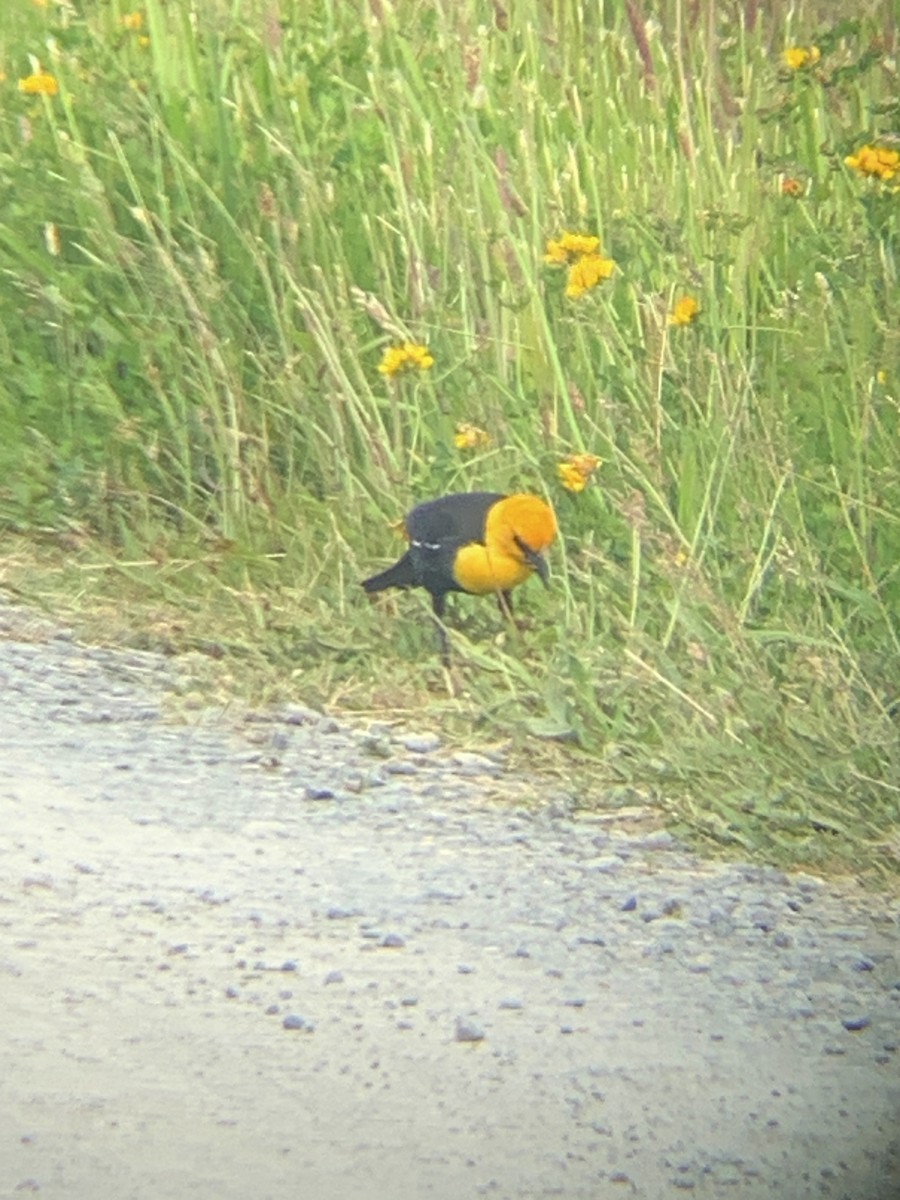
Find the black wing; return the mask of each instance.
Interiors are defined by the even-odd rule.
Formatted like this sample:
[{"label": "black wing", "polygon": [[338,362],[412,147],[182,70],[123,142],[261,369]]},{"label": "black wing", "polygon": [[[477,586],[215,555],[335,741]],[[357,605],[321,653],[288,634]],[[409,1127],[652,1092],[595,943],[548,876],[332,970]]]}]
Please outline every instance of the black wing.
[{"label": "black wing", "polygon": [[417,583],[430,592],[438,605],[445,592],[462,590],[455,580],[453,569],[458,548],[471,543],[484,541],[487,513],[496,502],[504,497],[502,493],[473,492],[452,494],[419,505],[410,512],[406,520],[406,527],[410,542],[409,553]]},{"label": "black wing", "polygon": [[486,517],[491,507],[503,497],[503,493],[471,492],[452,494],[420,504],[410,512],[406,520],[406,528],[411,542],[433,546],[448,545],[454,548],[473,542],[483,542]]}]

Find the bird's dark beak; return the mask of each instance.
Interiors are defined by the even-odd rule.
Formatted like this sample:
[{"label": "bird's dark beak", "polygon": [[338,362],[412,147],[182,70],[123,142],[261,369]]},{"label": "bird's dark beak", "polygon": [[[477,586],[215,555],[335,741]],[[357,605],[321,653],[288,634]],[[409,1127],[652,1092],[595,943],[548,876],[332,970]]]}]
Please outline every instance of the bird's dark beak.
[{"label": "bird's dark beak", "polygon": [[542,555],[526,547],[523,548],[525,560],[535,571],[541,580],[545,587],[549,587],[549,569],[547,561]]}]

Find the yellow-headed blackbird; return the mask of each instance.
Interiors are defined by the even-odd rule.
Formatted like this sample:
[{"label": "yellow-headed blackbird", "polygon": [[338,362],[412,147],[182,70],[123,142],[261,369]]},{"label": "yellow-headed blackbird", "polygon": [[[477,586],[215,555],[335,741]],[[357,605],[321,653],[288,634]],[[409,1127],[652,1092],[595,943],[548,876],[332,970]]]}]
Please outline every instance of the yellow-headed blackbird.
[{"label": "yellow-headed blackbird", "polygon": [[393,587],[423,587],[431,594],[434,613],[437,619],[442,660],[448,662],[448,645],[442,623],[447,592],[456,591],[479,595],[496,592],[501,610],[511,616],[510,590],[526,580],[535,571],[546,586],[549,572],[543,555],[558,530],[552,509],[540,498],[526,494],[505,495],[497,493],[476,492],[451,494],[413,507],[404,522],[410,547],[394,565],[361,583],[368,594]]}]

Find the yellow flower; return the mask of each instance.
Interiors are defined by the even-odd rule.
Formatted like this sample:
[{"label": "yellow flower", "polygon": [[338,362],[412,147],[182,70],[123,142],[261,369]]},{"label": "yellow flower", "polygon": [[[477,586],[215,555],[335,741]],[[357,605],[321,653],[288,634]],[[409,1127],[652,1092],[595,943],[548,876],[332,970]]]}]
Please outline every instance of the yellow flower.
[{"label": "yellow flower", "polygon": [[454,445],[461,450],[483,449],[489,446],[491,440],[489,434],[484,430],[472,424],[464,422],[457,424],[454,439]]},{"label": "yellow flower", "polygon": [[864,175],[873,176],[885,181],[891,179],[900,172],[900,153],[887,147],[864,145],[853,155],[847,156],[844,161],[846,166]]},{"label": "yellow flower", "polygon": [[563,232],[558,240],[548,240],[544,259],[546,263],[557,265],[564,264],[572,259],[584,255],[595,254],[599,247],[599,238],[595,236],[575,234]]},{"label": "yellow flower", "polygon": [[575,261],[569,269],[565,291],[565,295],[570,298],[575,298],[579,297],[602,281],[609,278],[613,273],[615,265],[612,260],[602,258],[599,254],[591,253],[582,256]]},{"label": "yellow flower", "polygon": [[676,301],[668,318],[668,324],[675,326],[685,326],[692,322],[700,310],[699,303],[693,297],[685,296]]},{"label": "yellow flower", "polygon": [[398,346],[387,347],[383,354],[382,360],[378,366],[378,371],[386,376],[392,376],[401,370],[412,369],[427,370],[433,365],[434,361],[426,346],[408,342]]},{"label": "yellow flower", "polygon": [[54,75],[41,71],[18,80],[18,90],[25,94],[55,96],[58,91],[58,85]]},{"label": "yellow flower", "polygon": [[789,177],[784,177],[781,182],[781,191],[782,195],[794,198],[798,198],[804,194],[804,186],[799,180]]},{"label": "yellow flower", "polygon": [[557,473],[563,487],[567,490],[574,493],[578,493],[584,490],[587,480],[574,466],[567,462],[561,462],[557,464]]},{"label": "yellow flower", "polygon": [[795,71],[815,65],[821,57],[818,47],[813,46],[808,48],[794,47],[786,48],[783,52],[783,59],[786,65],[790,70]]},{"label": "yellow flower", "polygon": [[124,14],[121,18],[121,23],[126,30],[133,31],[139,31],[143,26],[143,14],[139,11],[135,11],[130,13]]},{"label": "yellow flower", "polygon": [[563,487],[570,492],[579,493],[584,490],[587,483],[602,461],[599,457],[586,453],[577,453],[569,455],[557,464],[557,474]]}]

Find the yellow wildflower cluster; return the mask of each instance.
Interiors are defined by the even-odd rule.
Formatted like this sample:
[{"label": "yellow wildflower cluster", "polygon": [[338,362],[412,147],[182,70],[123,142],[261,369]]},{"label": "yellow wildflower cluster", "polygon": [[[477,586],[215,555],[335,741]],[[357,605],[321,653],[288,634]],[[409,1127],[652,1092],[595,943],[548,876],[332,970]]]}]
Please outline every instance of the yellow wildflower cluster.
[{"label": "yellow wildflower cluster", "polygon": [[549,264],[563,265],[579,257],[596,253],[599,248],[599,238],[592,235],[581,235],[564,232],[558,240],[548,240],[544,261]]},{"label": "yellow wildflower cluster", "polygon": [[58,91],[58,85],[54,75],[40,71],[18,80],[19,91],[28,95],[40,95],[55,96]]},{"label": "yellow wildflower cluster", "polygon": [[790,70],[795,71],[814,66],[819,60],[821,56],[819,49],[815,45],[808,48],[796,47],[788,47],[783,52],[783,59],[785,64]]},{"label": "yellow wildflower cluster", "polygon": [[121,15],[121,25],[127,30],[135,32],[140,31],[143,26],[143,15],[139,10]]},{"label": "yellow wildflower cluster", "polygon": [[602,460],[597,456],[586,453],[578,453],[569,455],[557,464],[557,474],[563,487],[570,492],[579,493],[584,490],[592,475],[600,465]]},{"label": "yellow wildflower cluster", "polygon": [[378,371],[382,374],[389,377],[394,375],[403,370],[427,370],[433,366],[434,360],[426,346],[409,342],[400,345],[388,347],[384,351],[382,359],[378,366]]},{"label": "yellow wildflower cluster", "polygon": [[577,298],[613,274],[615,265],[612,260],[603,258],[598,252],[600,242],[597,236],[563,232],[559,239],[548,241],[543,261],[551,265],[569,265],[565,294],[568,298]]},{"label": "yellow wildflower cluster", "polygon": [[700,311],[699,303],[694,297],[685,296],[676,301],[668,317],[668,324],[674,326],[684,326],[690,324]]},{"label": "yellow wildflower cluster", "polygon": [[471,450],[488,448],[491,440],[488,433],[479,427],[469,423],[462,422],[457,424],[454,439],[454,445],[461,450]]},{"label": "yellow wildflower cluster", "polygon": [[847,156],[844,161],[846,166],[858,172],[863,175],[875,177],[884,181],[890,180],[900,173],[900,153],[896,150],[881,146],[864,145],[853,155]]}]

